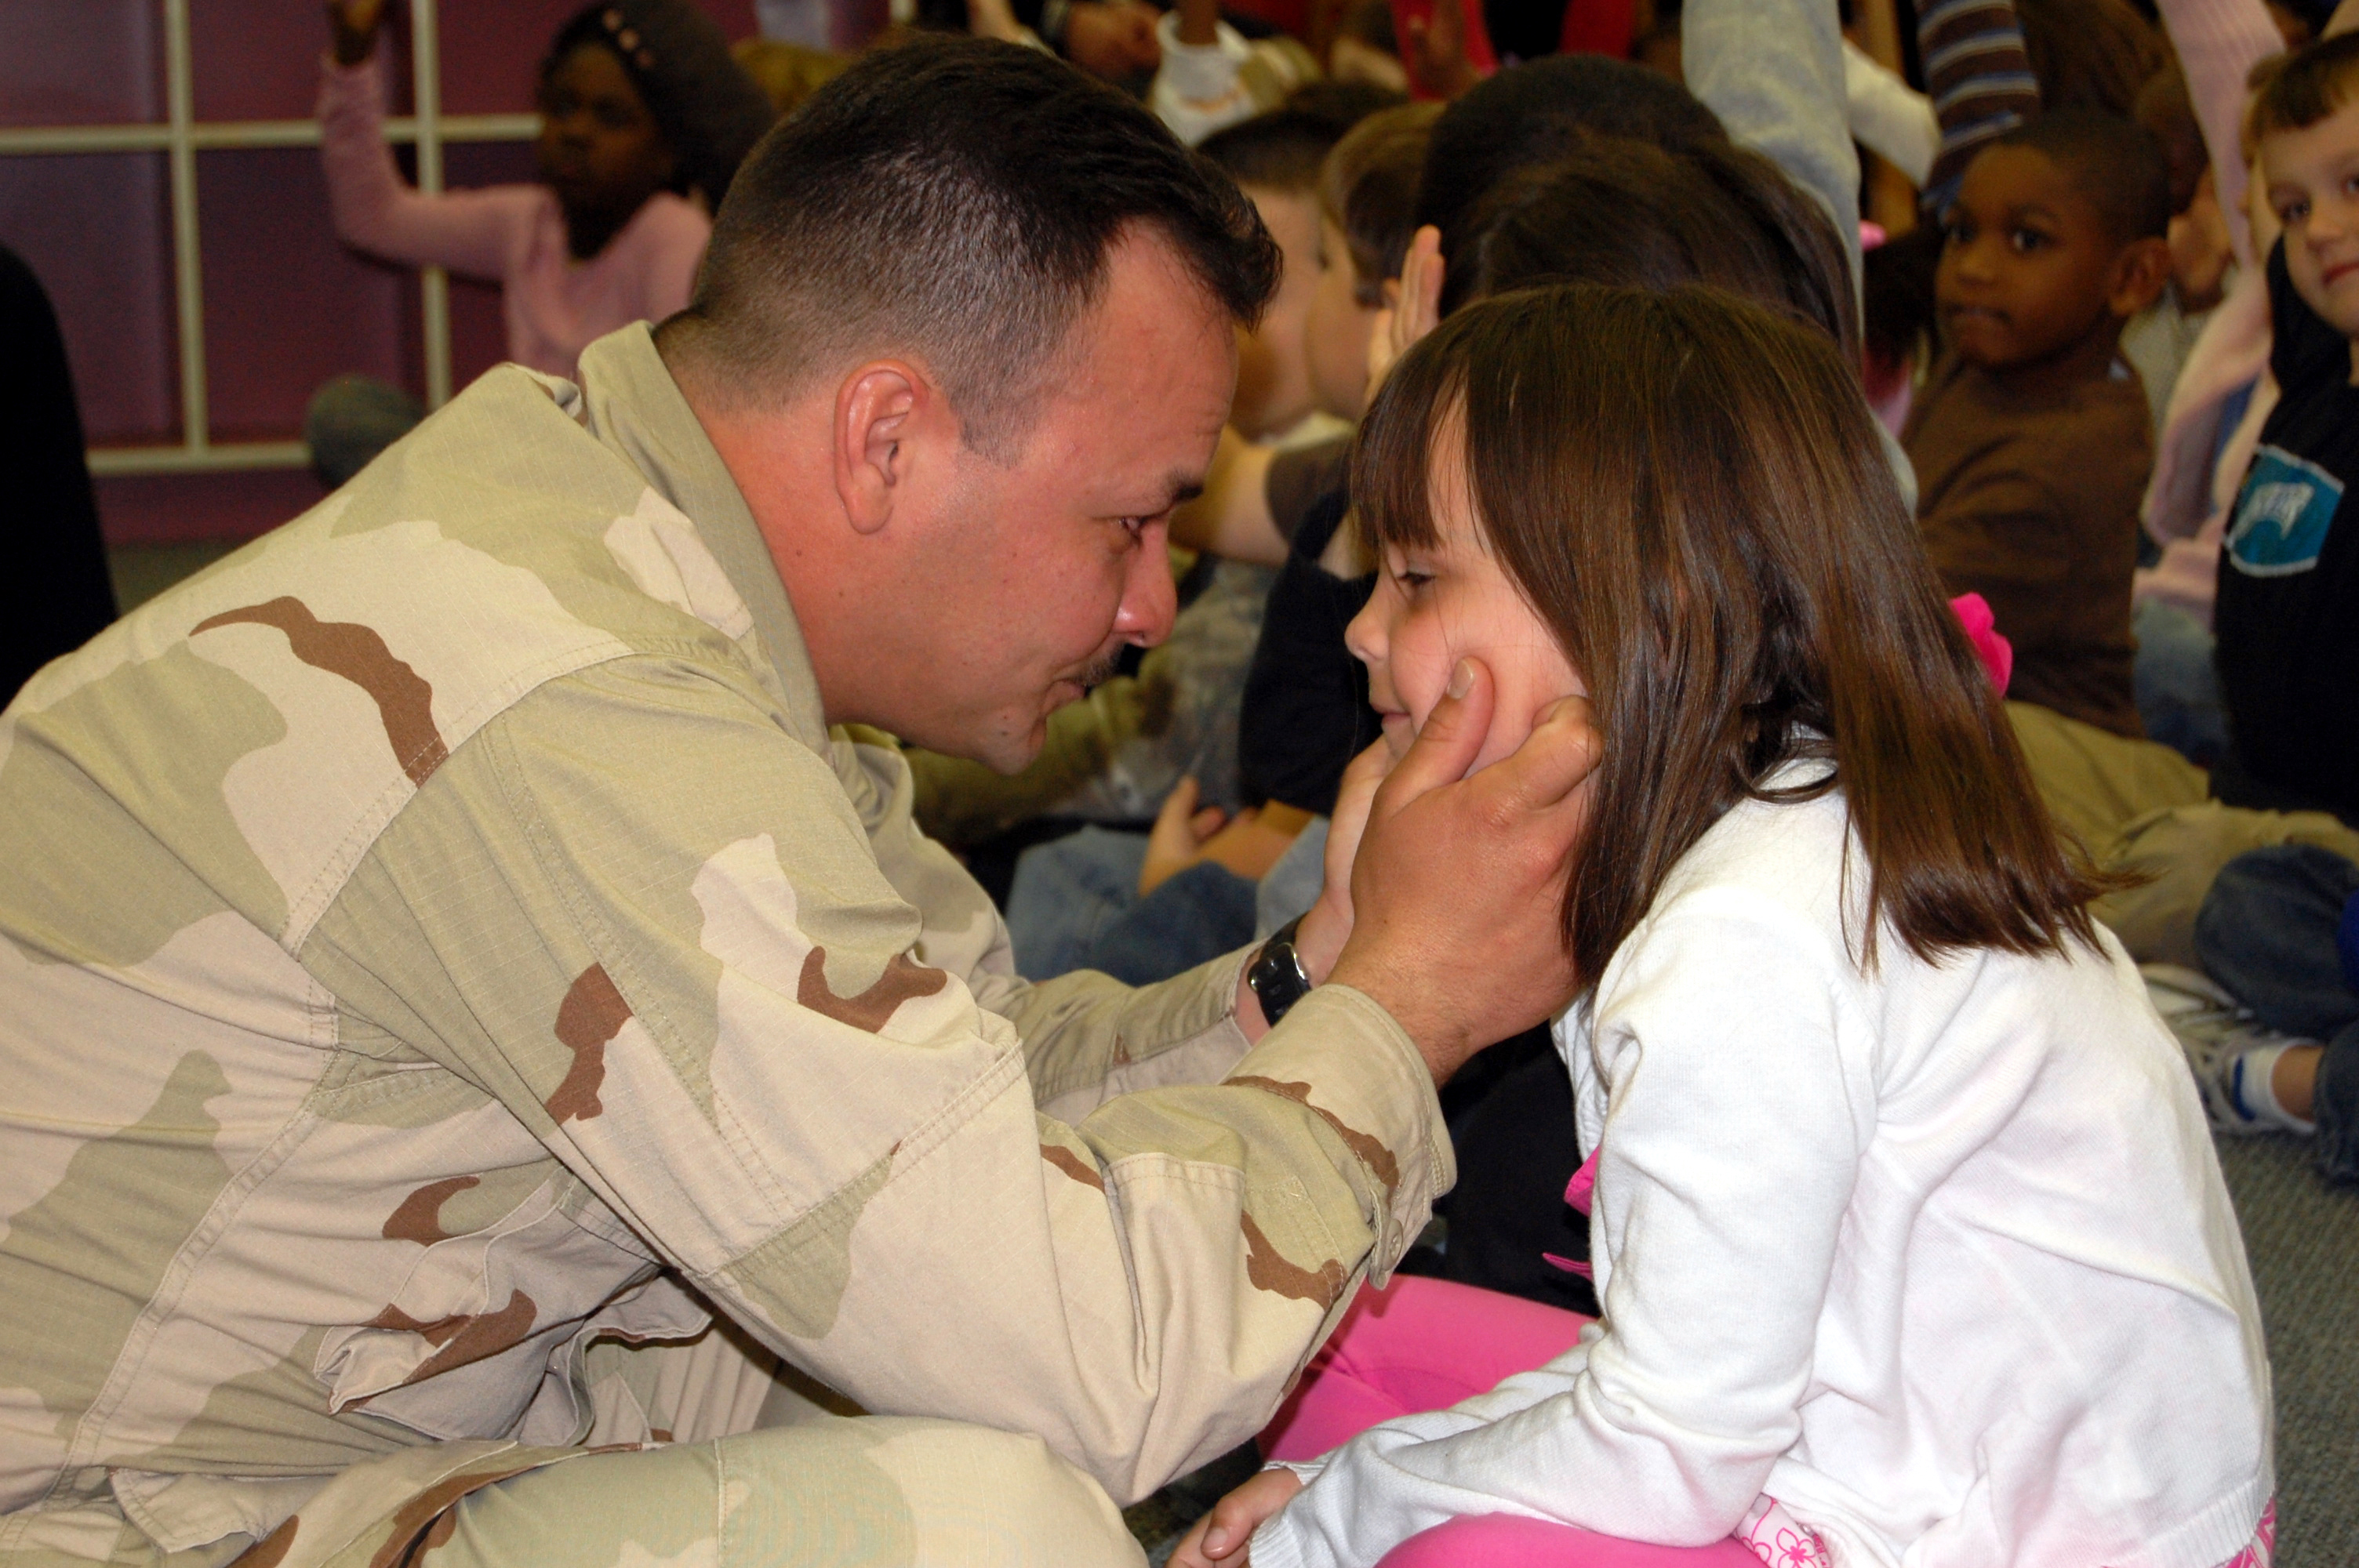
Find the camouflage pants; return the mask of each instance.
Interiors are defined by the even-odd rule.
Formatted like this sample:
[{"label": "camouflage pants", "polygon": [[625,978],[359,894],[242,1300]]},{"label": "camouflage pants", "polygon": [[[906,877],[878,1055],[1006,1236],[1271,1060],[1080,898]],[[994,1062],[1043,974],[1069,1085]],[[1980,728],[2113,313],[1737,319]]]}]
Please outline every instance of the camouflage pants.
[{"label": "camouflage pants", "polygon": [[1039,1439],[937,1421],[863,1416],[633,1453],[594,1454],[475,1491],[456,1506],[449,1538],[419,1559],[423,1568],[520,1568],[560,1562],[585,1568],[861,1568],[1135,1565],[1145,1560],[1109,1498],[1093,1481],[1049,1451]]},{"label": "camouflage pants", "polygon": [[[592,1346],[585,1368],[593,1418],[586,1444],[577,1447],[534,1447],[499,1440],[423,1444],[352,1466],[315,1488],[290,1515],[223,1477],[192,1476],[160,1490],[136,1524],[106,1490],[1,1522],[17,1526],[0,1568],[1137,1568],[1145,1559],[1106,1493],[1036,1437],[943,1421],[840,1414],[833,1397],[720,1327],[687,1342],[632,1346],[610,1342]],[[264,1519],[224,1536],[201,1522],[255,1516]]]}]

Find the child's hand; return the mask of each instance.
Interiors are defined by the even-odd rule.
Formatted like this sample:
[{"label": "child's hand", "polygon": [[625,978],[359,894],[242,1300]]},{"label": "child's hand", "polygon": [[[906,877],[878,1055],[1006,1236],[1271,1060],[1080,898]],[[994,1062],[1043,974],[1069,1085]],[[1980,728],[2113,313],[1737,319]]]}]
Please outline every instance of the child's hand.
[{"label": "child's hand", "polygon": [[387,0],[331,0],[326,8],[332,34],[334,59],[339,65],[348,68],[363,63],[373,56],[385,16]]},{"label": "child's hand", "polygon": [[1430,224],[1418,229],[1405,258],[1395,300],[1376,314],[1369,340],[1367,396],[1372,402],[1393,365],[1413,345],[1435,329],[1439,321],[1439,300],[1445,275],[1439,228]]},{"label": "child's hand", "polygon": [[1181,1541],[1169,1560],[1174,1568],[1249,1568],[1248,1541],[1256,1528],[1284,1507],[1305,1485],[1297,1472],[1280,1467],[1264,1470],[1223,1498]]},{"label": "child's hand", "polygon": [[1147,855],[1142,865],[1138,892],[1143,898],[1162,881],[1205,860],[1217,863],[1246,881],[1258,881],[1277,862],[1299,834],[1301,816],[1295,813],[1296,827],[1285,827],[1265,819],[1261,810],[1250,806],[1227,818],[1218,807],[1197,808],[1201,791],[1193,777],[1183,777],[1166,801],[1150,833]]},{"label": "child's hand", "polygon": [[1408,22],[1408,57],[1416,81],[1434,96],[1445,101],[1458,97],[1483,80],[1480,72],[1471,60],[1466,41],[1466,18],[1460,0],[1437,0],[1430,20],[1413,15]]},{"label": "child's hand", "polygon": [[1201,787],[1193,776],[1183,776],[1167,797],[1149,833],[1147,854],[1139,872],[1138,892],[1142,898],[1163,881],[1197,862],[1203,846],[1226,825],[1226,814],[1216,806],[1199,807]]}]

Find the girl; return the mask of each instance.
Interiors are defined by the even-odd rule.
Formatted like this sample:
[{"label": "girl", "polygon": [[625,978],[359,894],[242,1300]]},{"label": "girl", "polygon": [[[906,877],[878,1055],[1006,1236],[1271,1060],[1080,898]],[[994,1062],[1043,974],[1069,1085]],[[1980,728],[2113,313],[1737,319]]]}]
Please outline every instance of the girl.
[{"label": "girl", "polygon": [[1593,702],[1606,746],[1563,913],[1566,946],[1589,988],[1559,1023],[1594,1186],[1598,1321],[1560,1314],[1560,1355],[1447,1409],[1428,1409],[1551,1310],[1408,1279],[1350,1318],[1292,1416],[1291,1433],[1379,1422],[1325,1455],[1265,1473],[1224,1500],[1175,1560],[1191,1565],[1582,1563],[2170,1564],[2266,1562],[2273,1528],[2268,1373],[2243,1248],[2192,1087],[2127,957],[2084,910],[2102,884],[2061,851],[1989,682],[1937,589],[1851,373],[1825,337],[1719,292],[1563,287],[1496,297],[1458,313],[1406,355],[1376,401],[1356,450],[1353,489],[1385,569],[1349,636],[1397,751],[1473,659],[1491,667],[1501,720],[1483,754],[1505,754],[1540,707],[1571,693]]},{"label": "girl", "polygon": [[[559,30],[538,73],[538,183],[425,196],[403,183],[382,136],[383,81],[374,62],[386,0],[334,0],[329,8],[334,51],[321,70],[322,156],[337,231],[349,244],[391,262],[435,265],[501,282],[509,358],[534,369],[570,378],[581,351],[595,339],[637,319],[659,320],[685,308],[718,206],[738,165],[774,118],[765,95],[734,62],[716,25],[689,0],[595,0]],[[397,387],[345,376],[316,395],[305,425],[323,481],[338,485],[418,420],[421,409]]]}]

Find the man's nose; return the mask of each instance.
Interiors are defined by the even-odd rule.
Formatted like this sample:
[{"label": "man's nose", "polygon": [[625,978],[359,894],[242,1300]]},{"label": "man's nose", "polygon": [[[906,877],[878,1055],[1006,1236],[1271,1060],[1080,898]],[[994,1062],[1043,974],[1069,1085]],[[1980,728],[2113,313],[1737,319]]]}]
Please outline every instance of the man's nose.
[{"label": "man's nose", "polygon": [[1151,647],[1161,643],[1170,634],[1177,612],[1177,593],[1169,565],[1165,527],[1159,524],[1146,530],[1139,547],[1133,553],[1114,630],[1125,641],[1137,646]]}]

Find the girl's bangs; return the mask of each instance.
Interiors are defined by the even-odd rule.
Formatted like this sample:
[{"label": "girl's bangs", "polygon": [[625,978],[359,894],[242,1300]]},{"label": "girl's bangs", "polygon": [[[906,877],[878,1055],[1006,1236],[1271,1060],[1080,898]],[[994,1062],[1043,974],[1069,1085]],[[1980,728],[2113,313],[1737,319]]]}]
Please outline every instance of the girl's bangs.
[{"label": "girl's bangs", "polygon": [[1363,424],[1353,451],[1350,487],[1360,535],[1372,555],[1388,546],[1398,549],[1430,547],[1440,538],[1430,501],[1431,447],[1436,437],[1452,425],[1465,395],[1466,369],[1462,357],[1446,351],[1453,345],[1440,333],[1411,350],[1395,367]]}]

